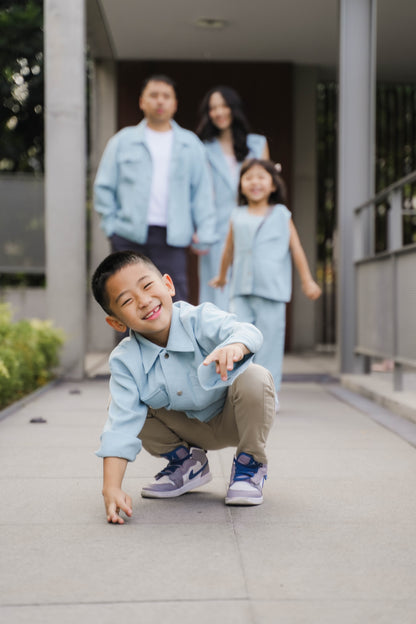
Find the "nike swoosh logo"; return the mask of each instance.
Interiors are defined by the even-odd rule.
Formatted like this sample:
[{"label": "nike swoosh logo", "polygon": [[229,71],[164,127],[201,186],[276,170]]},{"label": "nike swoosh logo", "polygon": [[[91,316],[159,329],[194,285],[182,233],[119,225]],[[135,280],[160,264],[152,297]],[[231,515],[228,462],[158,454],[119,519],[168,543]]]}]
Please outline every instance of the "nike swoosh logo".
[{"label": "nike swoosh logo", "polygon": [[201,468],[201,469],[194,473],[192,469],[190,473],[189,474],[189,480],[190,480],[194,478],[203,471],[206,466],[207,466],[208,462],[208,459]]}]

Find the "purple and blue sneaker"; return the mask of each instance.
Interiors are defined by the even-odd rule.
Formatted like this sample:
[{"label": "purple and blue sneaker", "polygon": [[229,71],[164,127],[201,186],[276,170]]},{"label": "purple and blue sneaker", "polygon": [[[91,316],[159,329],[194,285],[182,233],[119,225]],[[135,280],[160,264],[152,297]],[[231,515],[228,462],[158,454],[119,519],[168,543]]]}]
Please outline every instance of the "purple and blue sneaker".
[{"label": "purple and blue sneaker", "polygon": [[155,476],[155,481],[142,488],[141,497],[154,498],[165,498],[176,497],[201,486],[207,483],[212,479],[206,454],[203,449],[193,447],[189,449],[183,446],[179,446],[171,452],[161,455],[169,460],[167,466]]},{"label": "purple and blue sneaker", "polygon": [[226,505],[258,505],[263,503],[263,495],[262,491],[264,483],[267,477],[267,465],[257,462],[251,455],[241,452],[233,461],[233,465],[230,479],[230,483],[225,500]]}]

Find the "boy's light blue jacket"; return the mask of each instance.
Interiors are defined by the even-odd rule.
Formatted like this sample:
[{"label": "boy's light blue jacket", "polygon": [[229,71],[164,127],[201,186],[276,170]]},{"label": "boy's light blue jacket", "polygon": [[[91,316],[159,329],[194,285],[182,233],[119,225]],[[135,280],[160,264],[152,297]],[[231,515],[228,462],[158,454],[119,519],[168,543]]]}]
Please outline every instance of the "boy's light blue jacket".
[{"label": "boy's light blue jacket", "polygon": [[184,302],[173,303],[172,320],[167,347],[160,347],[134,332],[114,349],[110,357],[111,378],[110,383],[111,402],[109,408],[109,416],[101,437],[101,446],[96,455],[101,457],[114,456],[133,461],[141,449],[141,442],[138,437],[146,419],[148,406],[185,412],[187,416],[205,422],[221,412],[227,395],[227,388],[239,374],[245,370],[253,356],[248,355],[229,372],[227,381],[223,382],[215,369],[215,363],[205,366],[201,363],[214,348],[241,341],[254,354],[261,347],[263,340],[262,333],[251,324],[237,322],[235,315],[223,311],[212,304],[206,303],[196,307]]},{"label": "boy's light blue jacket", "polygon": [[[147,241],[148,218],[152,173],[152,162],[151,155],[145,140],[145,129],[148,122],[144,120],[136,126],[128,127],[121,130],[110,139],[103,154],[97,173],[94,185],[94,207],[101,216],[101,225],[108,237],[114,233],[142,245]],[[206,156],[203,145],[195,134],[182,128],[171,119],[174,136],[169,181],[169,189],[167,235],[167,243],[172,246],[185,247],[191,243],[193,232],[197,232],[200,246],[209,245],[217,241],[215,212],[213,202],[212,184]]]}]

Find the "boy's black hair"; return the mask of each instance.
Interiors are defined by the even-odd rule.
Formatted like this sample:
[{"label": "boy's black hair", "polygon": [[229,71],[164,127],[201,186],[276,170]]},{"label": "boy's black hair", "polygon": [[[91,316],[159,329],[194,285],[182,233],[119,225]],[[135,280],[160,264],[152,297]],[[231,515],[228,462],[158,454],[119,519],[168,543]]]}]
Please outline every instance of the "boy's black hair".
[{"label": "boy's black hair", "polygon": [[146,78],[143,82],[140,89],[140,97],[150,81],[158,82],[162,82],[172,87],[174,91],[176,98],[177,96],[177,89],[176,84],[174,80],[168,76],[163,74],[155,74]]},{"label": "boy's black hair", "polygon": [[231,132],[232,130],[233,145],[235,156],[238,162],[243,162],[249,151],[247,144],[247,136],[249,132],[249,124],[243,109],[243,103],[238,93],[232,87],[220,85],[209,90],[204,97],[199,110],[199,121],[196,133],[202,141],[211,141],[220,134],[220,130],[214,125],[209,116],[210,102],[211,95],[218,93],[223,97],[227,105],[231,110],[232,117]]},{"label": "boy's black hair", "polygon": [[108,295],[106,285],[109,278],[126,266],[140,263],[144,263],[153,269],[157,274],[161,276],[160,271],[148,257],[138,252],[130,251],[119,251],[110,254],[103,260],[94,272],[91,282],[92,291],[95,299],[108,315],[113,316],[113,313],[110,308]]},{"label": "boy's black hair", "polygon": [[243,194],[241,190],[241,179],[244,174],[255,165],[258,165],[264,168],[271,176],[276,190],[271,193],[268,199],[268,205],[285,204],[287,200],[287,196],[286,185],[276,169],[276,164],[269,160],[253,158],[247,160],[242,164],[240,172],[240,179],[238,187],[238,205],[240,206],[247,205],[247,199]]}]

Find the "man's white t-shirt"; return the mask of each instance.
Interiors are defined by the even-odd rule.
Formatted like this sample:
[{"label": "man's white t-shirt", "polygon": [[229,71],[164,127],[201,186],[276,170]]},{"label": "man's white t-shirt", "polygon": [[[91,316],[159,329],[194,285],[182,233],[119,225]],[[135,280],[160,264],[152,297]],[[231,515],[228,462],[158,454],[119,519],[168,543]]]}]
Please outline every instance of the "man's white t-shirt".
[{"label": "man's white t-shirt", "polygon": [[148,225],[167,226],[167,221],[168,195],[169,190],[168,186],[171,160],[171,156],[173,141],[173,129],[163,132],[159,132],[146,127],[145,132],[145,138],[151,154],[153,168],[150,197],[150,202],[148,212]]}]

